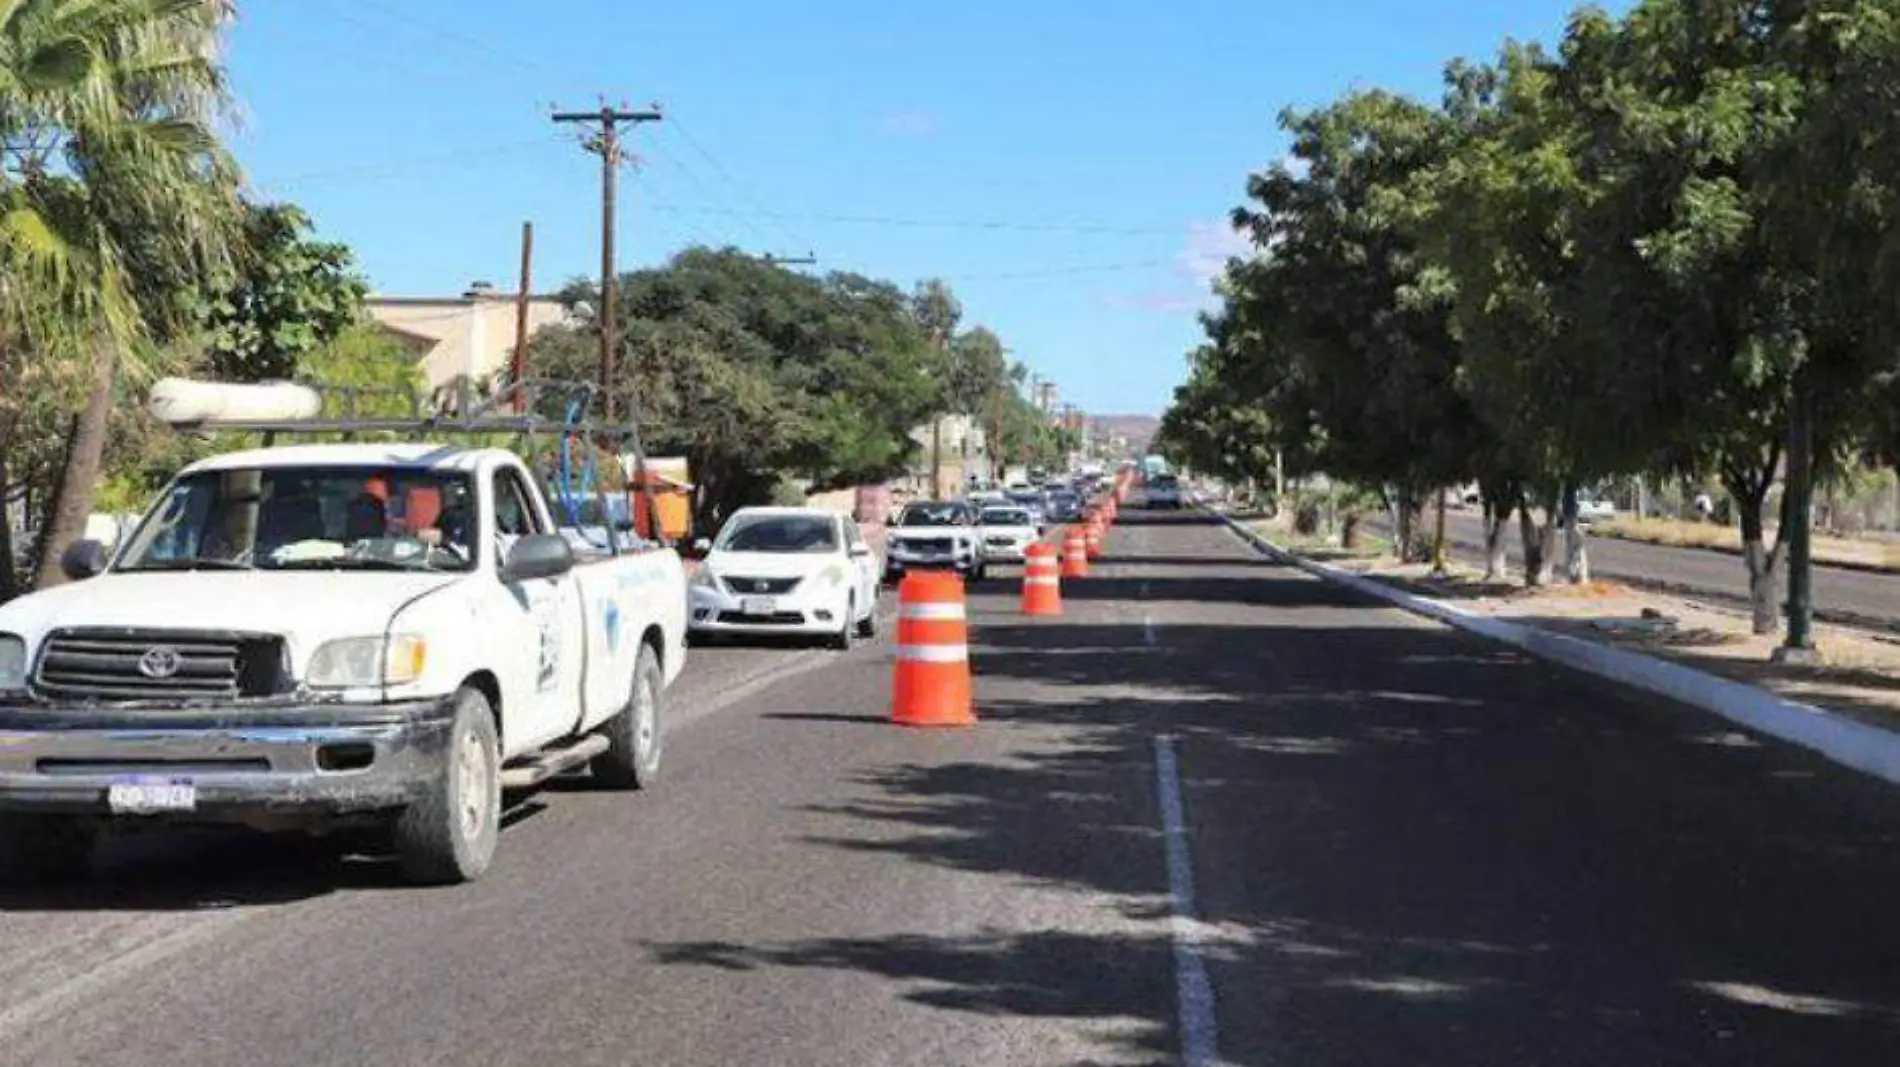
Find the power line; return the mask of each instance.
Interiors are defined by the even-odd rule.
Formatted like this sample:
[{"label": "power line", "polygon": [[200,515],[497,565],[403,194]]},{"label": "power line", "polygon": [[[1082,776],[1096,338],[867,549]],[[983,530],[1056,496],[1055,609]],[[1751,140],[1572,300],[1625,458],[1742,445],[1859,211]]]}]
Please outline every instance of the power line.
[{"label": "power line", "polygon": [[1177,261],[1164,259],[1114,263],[1081,265],[999,272],[986,272],[940,275],[945,281],[963,281],[1049,278],[1083,274],[1120,272],[1172,265]]},{"label": "power line", "polygon": [[[708,198],[716,198],[717,194],[711,189],[694,168],[688,166],[684,159],[671,155],[663,156],[657,153],[651,153],[650,158],[665,165],[669,171],[674,171],[684,176],[696,192]],[[762,240],[762,235],[754,228],[747,226],[748,235],[758,244],[775,243]],[[729,217],[749,220],[752,216],[736,211],[721,212],[724,217]],[[698,226],[693,224],[692,229],[696,234],[700,233]]]},{"label": "power line", "polygon": [[[931,228],[1026,232],[1079,233],[1125,235],[1181,235],[1183,227],[1135,226],[1083,223],[1050,223],[990,220],[906,218],[889,216],[819,213],[758,212],[762,217],[905,228]],[[700,204],[654,204],[654,208],[682,214],[734,215],[743,213],[722,207]]]},{"label": "power line", "polygon": [[399,175],[439,164],[505,156],[525,148],[542,147],[561,138],[544,134],[540,137],[448,151],[386,162],[328,169],[275,177],[270,180],[278,184],[303,184],[349,178],[373,178]]},{"label": "power line", "polygon": [[528,60],[475,37],[437,25],[402,11],[397,7],[378,4],[355,4],[342,0],[329,0],[328,7],[341,18],[373,31],[377,28],[366,24],[354,13],[359,10],[368,15],[406,24],[427,34],[458,45],[465,49],[505,63],[520,72],[540,77],[556,72],[565,77],[567,73],[550,63]]},{"label": "power line", "polygon": [[[759,218],[774,220],[781,218],[781,214],[770,211],[752,192],[749,187],[734,177],[712,154],[687,126],[676,122],[674,126],[680,136],[687,144],[707,165],[712,171],[734,189]],[[802,241],[783,226],[778,226],[781,235],[795,245],[804,244],[809,245],[810,241]]]}]

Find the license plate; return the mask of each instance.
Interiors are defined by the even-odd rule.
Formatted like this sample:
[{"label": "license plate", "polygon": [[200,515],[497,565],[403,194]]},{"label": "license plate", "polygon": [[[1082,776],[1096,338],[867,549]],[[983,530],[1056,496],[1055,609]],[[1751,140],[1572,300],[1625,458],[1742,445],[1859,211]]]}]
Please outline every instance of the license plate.
[{"label": "license plate", "polygon": [[775,614],[777,610],[777,602],[775,598],[767,597],[747,597],[742,600],[742,610],[745,615],[762,616]]},{"label": "license plate", "polygon": [[115,814],[140,815],[195,811],[197,800],[195,786],[189,782],[156,779],[116,782],[109,785],[107,798],[109,809]]}]

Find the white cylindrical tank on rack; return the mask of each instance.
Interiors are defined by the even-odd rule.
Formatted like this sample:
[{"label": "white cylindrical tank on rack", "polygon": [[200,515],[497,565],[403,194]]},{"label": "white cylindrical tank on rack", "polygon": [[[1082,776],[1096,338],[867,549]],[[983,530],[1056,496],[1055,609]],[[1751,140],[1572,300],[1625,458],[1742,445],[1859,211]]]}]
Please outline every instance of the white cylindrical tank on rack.
[{"label": "white cylindrical tank on rack", "polygon": [[180,378],[165,378],[153,385],[147,407],[155,417],[170,425],[216,425],[220,423],[247,421],[290,421],[314,418],[321,412],[322,402],[318,393],[309,387],[286,382],[247,384],[198,381]]}]

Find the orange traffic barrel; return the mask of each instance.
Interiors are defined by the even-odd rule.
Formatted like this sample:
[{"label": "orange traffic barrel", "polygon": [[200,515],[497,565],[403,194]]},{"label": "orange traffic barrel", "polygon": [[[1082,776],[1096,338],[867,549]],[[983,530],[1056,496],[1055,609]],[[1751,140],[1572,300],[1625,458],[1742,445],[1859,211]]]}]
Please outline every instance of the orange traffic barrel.
[{"label": "orange traffic barrel", "polygon": [[1101,553],[1103,540],[1103,530],[1098,520],[1087,524],[1085,535],[1086,556],[1090,560],[1098,559]]},{"label": "orange traffic barrel", "polygon": [[964,588],[962,580],[953,572],[911,571],[899,586],[896,664],[892,718],[896,724],[911,726],[968,726],[976,724],[972,703],[972,683],[969,663]]},{"label": "orange traffic barrel", "polygon": [[1022,613],[1031,616],[1058,616],[1062,614],[1058,568],[1055,547],[1037,542],[1026,549],[1021,602]]},{"label": "orange traffic barrel", "polygon": [[1079,525],[1069,525],[1064,533],[1060,576],[1073,578],[1086,577],[1089,572],[1086,537],[1086,533]]}]

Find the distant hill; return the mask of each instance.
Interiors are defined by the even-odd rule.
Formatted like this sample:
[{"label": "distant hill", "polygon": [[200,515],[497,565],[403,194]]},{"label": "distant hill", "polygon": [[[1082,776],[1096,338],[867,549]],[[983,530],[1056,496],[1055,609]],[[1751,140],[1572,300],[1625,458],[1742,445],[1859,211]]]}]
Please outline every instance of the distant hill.
[{"label": "distant hill", "polygon": [[1131,451],[1137,454],[1144,453],[1158,428],[1160,420],[1152,415],[1100,415],[1090,416],[1090,422],[1096,434],[1118,435],[1129,439]]}]

